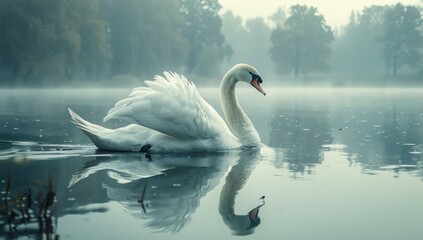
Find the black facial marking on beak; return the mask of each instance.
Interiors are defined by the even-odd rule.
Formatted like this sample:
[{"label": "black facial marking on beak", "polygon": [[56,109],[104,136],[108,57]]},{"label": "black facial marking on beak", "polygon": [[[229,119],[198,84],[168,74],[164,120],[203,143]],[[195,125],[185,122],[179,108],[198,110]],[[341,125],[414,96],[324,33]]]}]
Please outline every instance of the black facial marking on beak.
[{"label": "black facial marking on beak", "polygon": [[263,81],[261,77],[261,76],[255,74],[251,72],[249,72],[252,76],[252,80],[257,79],[258,79],[258,83],[260,83],[260,85]]},{"label": "black facial marking on beak", "polygon": [[260,85],[263,81],[261,77],[258,75],[251,72],[248,72],[251,74],[252,78],[251,82],[250,83],[251,85],[264,95],[266,95],[266,92],[262,89]]}]

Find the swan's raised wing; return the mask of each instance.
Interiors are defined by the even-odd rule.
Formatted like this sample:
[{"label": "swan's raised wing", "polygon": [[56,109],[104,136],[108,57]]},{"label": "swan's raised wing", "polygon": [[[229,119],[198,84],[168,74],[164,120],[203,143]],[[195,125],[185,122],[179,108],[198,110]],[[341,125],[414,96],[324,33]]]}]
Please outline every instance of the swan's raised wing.
[{"label": "swan's raised wing", "polygon": [[229,131],[227,125],[217,112],[201,97],[193,83],[188,81],[184,76],[174,73],[164,72],[164,76],[156,76],[154,81],[144,81],[148,87],[141,87],[133,89],[128,97],[116,103],[115,107],[109,110],[108,115],[103,119],[106,121],[113,119],[124,119],[179,139],[206,139],[214,137],[224,132]]}]

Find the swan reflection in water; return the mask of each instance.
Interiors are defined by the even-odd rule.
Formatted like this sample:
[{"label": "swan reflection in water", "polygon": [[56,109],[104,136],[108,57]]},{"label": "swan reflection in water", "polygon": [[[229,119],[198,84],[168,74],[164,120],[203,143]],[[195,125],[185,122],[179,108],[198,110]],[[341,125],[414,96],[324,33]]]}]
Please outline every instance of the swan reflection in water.
[{"label": "swan reflection in water", "polygon": [[[101,177],[100,181],[93,181],[102,188],[106,198],[121,203],[132,215],[143,218],[147,221],[146,225],[158,231],[176,233],[185,227],[198,207],[202,198],[210,191],[216,187],[229,167],[230,170],[226,177],[224,185],[221,191],[218,210],[225,224],[237,235],[251,234],[260,221],[258,214],[259,209],[263,204],[253,209],[247,215],[238,215],[234,214],[235,197],[245,184],[260,157],[260,150],[248,150],[248,151],[200,154],[180,154],[152,155],[150,160],[139,154],[124,153],[113,156],[109,161],[101,157],[88,163],[83,169],[73,174],[68,188],[75,190],[82,185],[89,185],[90,179]],[[76,201],[79,199],[77,191],[72,191],[75,195]]]},{"label": "swan reflection in water", "polygon": [[232,166],[225,180],[225,183],[221,191],[219,203],[219,212],[225,224],[232,230],[235,235],[247,235],[253,233],[254,230],[261,222],[258,216],[259,210],[264,204],[264,203],[252,209],[245,215],[236,215],[234,211],[235,199],[237,194],[243,187],[254,169],[256,164],[260,156],[260,151],[244,151],[239,153],[239,159],[236,165]]}]

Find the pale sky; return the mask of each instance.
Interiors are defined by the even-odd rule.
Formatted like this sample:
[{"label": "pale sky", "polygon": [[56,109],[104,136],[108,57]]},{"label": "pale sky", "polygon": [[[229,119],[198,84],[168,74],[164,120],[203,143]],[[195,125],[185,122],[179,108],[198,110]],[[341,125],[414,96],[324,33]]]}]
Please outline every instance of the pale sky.
[{"label": "pale sky", "polygon": [[400,2],[404,5],[417,5],[422,6],[422,2],[419,0],[218,0],[223,8],[222,13],[228,10],[232,10],[235,15],[239,15],[245,19],[259,17],[266,17],[274,13],[280,7],[284,7],[287,9],[291,6],[297,4],[304,4],[308,6],[312,6],[317,7],[318,11],[324,16],[328,24],[333,27],[347,24],[352,9],[361,11],[365,6],[378,5],[392,5]]}]

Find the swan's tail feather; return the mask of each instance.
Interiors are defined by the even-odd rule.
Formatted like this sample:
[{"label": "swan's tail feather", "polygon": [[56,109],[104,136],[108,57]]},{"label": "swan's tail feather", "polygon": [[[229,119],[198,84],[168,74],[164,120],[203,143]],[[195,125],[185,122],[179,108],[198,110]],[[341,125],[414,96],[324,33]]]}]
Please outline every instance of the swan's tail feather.
[{"label": "swan's tail feather", "polygon": [[102,142],[100,134],[106,132],[111,129],[108,129],[95,124],[93,124],[85,120],[68,107],[68,110],[72,119],[72,122],[88,136],[97,147],[98,147],[102,145],[101,141]]}]

